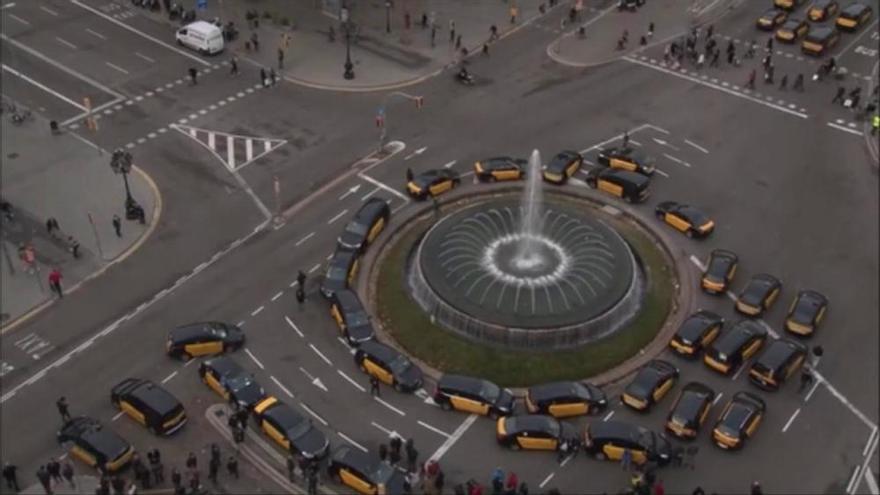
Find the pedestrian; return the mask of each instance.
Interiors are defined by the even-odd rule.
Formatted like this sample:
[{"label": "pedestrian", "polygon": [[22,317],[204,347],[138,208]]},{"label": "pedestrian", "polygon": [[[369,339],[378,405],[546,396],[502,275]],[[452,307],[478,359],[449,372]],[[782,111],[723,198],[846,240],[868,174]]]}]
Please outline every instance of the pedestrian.
[{"label": "pedestrian", "polygon": [[773,47],[773,38],[772,36],[768,38],[765,47],[765,51],[769,53],[770,52],[772,51]]},{"label": "pedestrian", "polygon": [[428,17],[427,13],[423,12],[421,18],[421,22],[420,22],[422,29],[426,29],[428,26]]},{"label": "pedestrian", "polygon": [[489,56],[489,47],[488,43],[484,43],[482,47],[482,55],[487,56]]},{"label": "pedestrian", "polygon": [[391,439],[388,459],[392,466],[397,466],[402,458],[401,453],[401,442],[399,437],[396,436]]},{"label": "pedestrian", "polygon": [[181,474],[177,468],[173,467],[171,471],[171,481],[174,488],[177,489],[182,487],[182,478]]},{"label": "pedestrian", "polygon": [[411,169],[412,168],[407,168],[406,171],[406,177],[407,183],[412,182],[414,178],[414,175]]},{"label": "pedestrian", "polygon": [[784,74],[780,81],[780,86],[778,87],[782,90],[786,90],[787,88],[787,83],[788,81],[787,74]]},{"label": "pedestrian", "polygon": [[710,67],[718,67],[719,65],[720,49],[716,49],[713,54],[712,57],[710,64]]},{"label": "pedestrian", "polygon": [[233,456],[229,456],[226,466],[229,475],[237,480],[239,479],[238,464],[237,459]]},{"label": "pedestrian", "polygon": [[455,45],[455,49],[458,50],[462,47],[462,35],[458,35],[456,38]]},{"label": "pedestrian", "polygon": [[311,470],[308,475],[307,490],[308,495],[317,495],[318,474],[316,470]]},{"label": "pedestrian", "polygon": [[54,233],[59,230],[59,225],[57,221],[54,217],[49,217],[46,221],[46,225],[47,231],[50,236],[54,237]]},{"label": "pedestrian", "polygon": [[219,458],[215,458],[212,454],[212,457],[209,462],[209,471],[208,478],[215,484],[218,482],[217,478],[220,466],[220,462]]},{"label": "pedestrian", "polygon": [[793,84],[792,89],[802,92],[804,89],[804,77],[803,73],[799,73],[796,78]]},{"label": "pedestrian", "polygon": [[239,75],[238,61],[237,56],[233,56],[230,61],[230,75],[235,76]]},{"label": "pedestrian", "polygon": [[764,76],[765,83],[769,84],[773,84],[774,66],[771,65],[765,69]]},{"label": "pedestrian", "polygon": [[650,39],[651,38],[653,37],[655,25],[654,22],[650,22],[649,25],[647,33],[647,35]]},{"label": "pedestrian", "polygon": [[60,483],[63,479],[61,475],[61,466],[59,462],[54,458],[50,458],[50,460],[46,466],[47,470],[51,477],[52,483]]},{"label": "pedestrian", "polygon": [[20,491],[20,489],[17,478],[17,466],[10,463],[6,462],[3,467],[2,474],[8,488],[12,489],[16,492]]},{"label": "pedestrian", "polygon": [[36,475],[46,494],[51,495],[53,494],[51,483],[51,478],[49,473],[45,465],[41,465],[39,469],[37,470]]},{"label": "pedestrian", "polygon": [[663,484],[662,480],[657,480],[653,487],[653,494],[656,495],[665,495],[665,488]]},{"label": "pedestrian", "polygon": [[455,41],[455,22],[452,18],[449,21],[449,42],[452,43]]},{"label": "pedestrian", "polygon": [[164,467],[161,461],[161,454],[155,447],[152,451],[148,452],[148,457],[150,464],[150,470],[152,473],[156,484],[164,483]]},{"label": "pedestrian", "polygon": [[260,71],[260,82],[263,86],[264,88],[268,87],[269,83],[269,81],[267,77],[267,72],[266,74],[265,68],[261,68]]},{"label": "pedestrian", "polygon": [[759,481],[753,481],[752,485],[751,486],[751,495],[763,495],[763,491],[761,485]]},{"label": "pedestrian", "polygon": [[292,484],[295,480],[295,473],[297,465],[296,459],[292,453],[289,453],[286,460],[286,464],[288,477],[288,479]]},{"label": "pedestrian", "polygon": [[271,84],[273,87],[276,83],[277,85],[278,77],[274,68],[270,68],[269,74],[270,82],[271,80]]},{"label": "pedestrian", "polygon": [[510,24],[516,24],[517,20],[518,13],[518,9],[516,5],[515,4],[511,5],[511,6],[509,10],[510,14]]},{"label": "pedestrian", "polygon": [[843,86],[839,86],[835,95],[831,102],[833,104],[838,103],[842,103],[845,93],[845,89]]},{"label": "pedestrian", "polygon": [[378,456],[379,454],[380,461],[384,462],[387,460],[388,456],[388,449],[387,445],[383,443],[384,444],[380,444],[378,451]]},{"label": "pedestrian", "polygon": [[219,447],[216,443],[211,443],[210,447],[210,451],[211,461],[216,461],[219,465],[219,463],[221,459],[221,453]]},{"label": "pedestrian", "polygon": [[378,377],[372,376],[370,378],[370,394],[377,397],[380,396],[380,389]]},{"label": "pedestrian", "polygon": [[880,115],[876,114],[874,114],[872,118],[872,123],[871,134],[874,135],[878,134],[878,128],[880,128]]},{"label": "pedestrian", "polygon": [[434,486],[436,490],[437,494],[442,494],[445,483],[445,475],[443,471],[438,469],[434,477]]},{"label": "pedestrian", "polygon": [[706,34],[706,39],[711,39],[713,35],[714,31],[714,24],[710,24],[707,29]]},{"label": "pedestrian", "polygon": [[632,453],[630,449],[625,448],[622,455],[621,460],[621,464],[624,471],[629,471],[632,465]]},{"label": "pedestrian", "polygon": [[431,27],[431,35],[430,39],[432,48],[436,47],[436,31],[437,29],[436,24],[432,24]]},{"label": "pedestrian", "polygon": [[693,491],[691,495],[705,495],[705,491],[703,490],[701,486],[697,486]]},{"label": "pedestrian", "polygon": [[190,452],[187,457],[186,462],[185,460],[185,465],[188,470],[196,471],[198,470],[197,463],[197,459],[196,455],[192,452]]},{"label": "pedestrian", "polygon": [[416,469],[418,457],[418,452],[415,448],[413,438],[406,439],[405,450],[408,467],[408,471],[415,471]]},{"label": "pedestrian", "polygon": [[489,40],[491,41],[495,41],[499,39],[498,30],[497,26],[493,24],[493,25],[490,26],[490,36]]},{"label": "pedestrian", "polygon": [[734,65],[735,59],[735,52],[731,51],[727,52],[727,61],[728,65]]},{"label": "pedestrian", "polygon": [[73,467],[69,460],[65,460],[61,468],[61,473],[63,477],[69,484],[71,488],[75,488],[76,486],[73,479],[74,475]]},{"label": "pedestrian", "polygon": [[518,490],[517,495],[528,495],[529,491],[528,490],[528,486],[526,482],[521,482]]},{"label": "pedestrian", "polygon": [[78,259],[80,255],[79,251],[80,243],[72,236],[68,236],[67,240],[69,248],[74,258],[74,259]]},{"label": "pedestrian", "polygon": [[[61,285],[61,281],[63,277],[61,273],[59,268],[55,267],[50,273],[48,277],[48,281],[51,289],[59,298],[63,298],[63,290]],[[69,422],[69,415],[67,419]]]},{"label": "pedestrian", "polygon": [[116,214],[114,214],[112,219],[112,223],[115,233],[119,239],[122,237],[121,226],[121,221],[120,217]]},{"label": "pedestrian", "polygon": [[302,305],[305,301],[305,292],[303,288],[303,287],[298,285],[295,292],[295,296],[297,301],[299,305]]},{"label": "pedestrian", "polygon": [[647,40],[646,36],[642,35],[640,38],[640,46],[646,46],[647,44]]},{"label": "pedestrian", "polygon": [[254,49],[254,51],[259,51],[259,43],[258,36],[256,31],[254,31],[251,36],[250,42]]},{"label": "pedestrian", "polygon": [[61,396],[56,402],[56,406],[58,410],[62,420],[65,423],[71,421],[71,416],[69,412],[69,405],[65,396]]},{"label": "pedestrian", "polygon": [[746,85],[747,88],[751,89],[755,89],[756,70],[752,69],[749,75],[748,81]]},{"label": "pedestrian", "polygon": [[125,480],[118,475],[114,475],[111,481],[111,485],[114,491],[114,494],[124,494],[125,486]]},{"label": "pedestrian", "polygon": [[508,473],[507,480],[505,485],[508,493],[515,494],[519,484],[518,475],[517,477],[516,473],[512,471]]},{"label": "pedestrian", "polygon": [[197,85],[197,78],[198,72],[196,68],[191,66],[188,70],[191,85]]},{"label": "pedestrian", "polygon": [[628,146],[629,142],[629,137],[628,130],[625,130],[623,134],[622,141],[622,147],[625,148]]},{"label": "pedestrian", "polygon": [[800,384],[798,389],[798,393],[801,393],[807,387],[813,383],[814,379],[812,372],[809,366],[803,366],[800,379]]},{"label": "pedestrian", "polygon": [[499,487],[498,491],[502,491],[500,490],[503,489],[503,483],[505,478],[504,472],[500,467],[496,467],[493,471],[491,476],[491,480],[493,487],[497,484]]},{"label": "pedestrian", "polygon": [[284,56],[284,52],[283,48],[279,47],[278,50],[277,56],[278,60],[278,69],[281,70],[283,69]]},{"label": "pedestrian", "polygon": [[754,58],[757,46],[755,41],[752,41],[752,42],[749,46],[744,56],[747,59],[752,59]]}]

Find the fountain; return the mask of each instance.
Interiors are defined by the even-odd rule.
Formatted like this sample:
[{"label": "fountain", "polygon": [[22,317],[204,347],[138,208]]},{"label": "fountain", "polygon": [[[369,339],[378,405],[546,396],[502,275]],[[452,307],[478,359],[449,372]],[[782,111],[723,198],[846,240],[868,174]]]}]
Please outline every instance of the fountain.
[{"label": "fountain", "polygon": [[594,216],[562,200],[544,201],[542,189],[542,163],[538,149],[530,155],[524,191],[519,199],[492,197],[454,211],[434,224],[420,242],[408,266],[407,279],[414,299],[441,325],[470,339],[504,346],[555,349],[589,342],[615,331],[632,318],[640,307],[643,284],[639,266],[629,246],[617,232]]}]

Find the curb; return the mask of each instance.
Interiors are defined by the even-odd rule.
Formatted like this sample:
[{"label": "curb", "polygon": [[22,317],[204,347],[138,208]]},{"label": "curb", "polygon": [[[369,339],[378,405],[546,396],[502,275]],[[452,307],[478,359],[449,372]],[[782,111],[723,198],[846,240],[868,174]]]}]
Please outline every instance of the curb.
[{"label": "curb", "polygon": [[[88,282],[102,275],[110,268],[123,261],[130,256],[145,243],[157,227],[163,210],[163,202],[161,193],[157,185],[150,175],[134,164],[132,170],[142,176],[149,188],[153,191],[155,202],[150,221],[146,230],[128,248],[94,272],[90,274],[69,288],[65,290],[65,294],[70,294],[78,290]],[[54,296],[36,305],[22,315],[0,327],[0,335],[5,335],[26,322],[56,302]]]},{"label": "curb", "polygon": [[[646,220],[645,215],[627,206],[606,203],[597,193],[584,194],[575,189],[560,189],[558,194],[590,202],[599,207],[608,205],[618,209],[641,230],[655,238],[655,243],[671,266],[678,298],[673,298],[672,306],[664,323],[650,343],[633,356],[614,367],[588,379],[592,383],[598,386],[612,385],[634,372],[666,349],[668,340],[684,320],[688,310],[694,306],[695,299],[692,284],[682,283],[683,280],[693,280],[693,269],[679,249],[674,249],[667,233],[651,228]],[[356,291],[367,304],[371,315],[377,314],[375,297],[378,280],[378,270],[372,270],[383,262],[388,253],[387,246],[406,232],[412,221],[424,221],[433,215],[433,204],[428,202],[406,217],[396,218],[390,223],[396,227],[365,255],[362,263],[368,267],[369,275],[365,278],[359,278]],[[419,365],[425,375],[436,381],[442,376],[443,372],[429,365],[417,357],[412,356],[394,340],[378,319],[374,319],[373,324],[377,334],[382,337],[382,342],[402,352]],[[479,191],[467,190],[454,191],[438,202],[441,207],[468,198],[487,194],[486,189],[493,193],[519,192],[522,188],[506,185],[484,185]],[[512,387],[516,395],[525,394],[525,389]]]}]

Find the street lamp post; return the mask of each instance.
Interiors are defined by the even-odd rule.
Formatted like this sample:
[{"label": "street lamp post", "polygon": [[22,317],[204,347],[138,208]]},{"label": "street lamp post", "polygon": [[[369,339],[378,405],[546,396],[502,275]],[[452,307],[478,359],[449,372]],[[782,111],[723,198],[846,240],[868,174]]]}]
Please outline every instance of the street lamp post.
[{"label": "street lamp post", "polygon": [[138,218],[138,210],[140,206],[133,197],[131,193],[127,177],[131,170],[133,158],[130,153],[118,147],[112,154],[110,165],[113,172],[122,175],[126,194],[125,204],[126,218],[130,220]]},{"label": "street lamp post", "polygon": [[355,78],[355,74],[353,70],[353,64],[350,55],[351,33],[352,30],[348,8],[343,6],[340,13],[340,17],[342,22],[342,27],[345,33],[346,47],[346,60],[344,66],[344,73],[343,75],[346,80],[351,80]]},{"label": "street lamp post", "polygon": [[385,4],[386,12],[386,33],[390,34],[391,32],[391,13],[392,3],[390,0],[386,0]]}]

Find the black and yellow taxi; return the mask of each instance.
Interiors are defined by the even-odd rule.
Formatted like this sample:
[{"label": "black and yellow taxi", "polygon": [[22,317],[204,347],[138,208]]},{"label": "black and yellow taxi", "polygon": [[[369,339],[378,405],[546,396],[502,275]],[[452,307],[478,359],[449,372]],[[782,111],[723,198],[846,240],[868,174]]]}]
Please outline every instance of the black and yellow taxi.
[{"label": "black and yellow taxi", "polygon": [[512,414],[513,410],[515,397],[509,389],[502,388],[487,380],[463,375],[445,374],[437,383],[432,400],[445,410],[454,410],[478,414],[495,418]]},{"label": "black and yellow taxi", "polygon": [[742,448],[746,440],[754,435],[764,416],[766,409],[766,403],[759,397],[749,392],[741,391],[734,394],[722,411],[712,431],[712,438],[715,444],[724,449],[731,450]]},{"label": "black and yellow taxi", "polygon": [[202,381],[210,388],[225,400],[238,406],[250,410],[267,396],[265,391],[255,379],[253,375],[244,369],[229,356],[221,356],[201,362],[198,373]]},{"label": "black and yellow taxi", "polygon": [[836,28],[830,27],[820,27],[812,29],[802,42],[802,52],[809,55],[821,56],[825,54],[833,48],[840,40],[840,34]]},{"label": "black and yellow taxi", "polygon": [[751,364],[749,371],[749,378],[752,383],[765,390],[775,391],[793,374],[801,368],[807,356],[807,348],[802,343],[783,338],[771,341]]},{"label": "black and yellow taxi", "polygon": [[127,378],[111,389],[111,402],[124,413],[149,430],[153,434],[168,436],[176,432],[187,423],[187,415],[181,402],[165,389],[148,380],[133,378]]},{"label": "black and yellow taxi", "polygon": [[628,147],[616,147],[601,150],[597,156],[598,163],[607,167],[635,172],[648,176],[653,175],[656,169],[655,163],[655,159],[643,152],[627,146]]},{"label": "black and yellow taxi", "polygon": [[668,432],[681,439],[691,439],[695,438],[706,419],[716,396],[715,392],[709,387],[699,382],[690,382],[683,387],[672,407],[666,421],[665,427]]},{"label": "black and yellow taxi", "polygon": [[688,358],[696,358],[702,350],[708,347],[720,335],[725,320],[719,315],[709,310],[700,310],[687,317],[670,340],[669,347],[677,355]]},{"label": "black and yellow taxi", "polygon": [[781,293],[782,285],[780,281],[772,275],[764,273],[760,273],[753,276],[749,281],[744,289],[738,295],[735,307],[738,312],[745,315],[757,317],[760,316],[773,305]]},{"label": "black and yellow taxi", "polygon": [[650,178],[644,175],[635,172],[607,167],[608,168],[596,167],[588,172],[585,181],[589,187],[603,191],[614,196],[622,198],[629,203],[640,203],[647,199],[649,195],[648,187],[650,183]]},{"label": "black and yellow taxi", "polygon": [[232,350],[237,350],[244,346],[245,340],[244,332],[238,326],[221,322],[199,322],[180,326],[170,331],[166,340],[166,352],[170,357],[186,359],[199,356],[220,354]]},{"label": "black and yellow taxi", "polygon": [[805,0],[774,0],[774,6],[783,9],[790,11],[795,9],[805,2]]},{"label": "black and yellow taxi", "polygon": [[461,181],[458,173],[451,169],[444,168],[442,169],[433,169],[420,173],[408,182],[406,189],[409,195],[418,200],[426,199],[428,196],[435,197],[448,191],[459,185]]},{"label": "black and yellow taxi", "polygon": [[624,451],[629,449],[633,464],[641,465],[650,461],[662,466],[670,462],[672,454],[672,447],[668,438],[664,435],[634,424],[618,421],[594,421],[585,428],[583,447],[586,454],[601,460],[621,461]]},{"label": "black and yellow taxi", "polygon": [[417,366],[405,355],[393,348],[372,340],[361,343],[354,355],[354,361],[362,371],[400,392],[414,392],[422,387],[424,379],[421,369]]},{"label": "black and yellow taxi", "polygon": [[704,362],[708,367],[725,375],[730,374],[737,370],[741,365],[758,351],[767,339],[767,330],[757,322],[750,320],[741,320],[709,346],[704,354]]},{"label": "black and yellow taxi", "polygon": [[809,32],[810,28],[809,24],[802,18],[789,17],[776,31],[775,34],[775,38],[781,42],[788,43],[794,43],[799,38],[805,35]]},{"label": "black and yellow taxi", "polygon": [[67,449],[71,455],[79,459],[92,467],[99,468],[108,473],[114,473],[126,466],[131,460],[136,450],[131,444],[113,431],[104,427],[97,419],[81,416],[76,417],[65,423],[57,433],[57,439],[63,448]]},{"label": "black and yellow taxi", "polygon": [[545,450],[554,451],[558,450],[563,442],[576,442],[579,435],[575,427],[568,423],[562,422],[551,416],[538,414],[525,415],[509,416],[498,418],[496,425],[496,439],[499,444],[512,450]]},{"label": "black and yellow taxi", "polygon": [[528,162],[524,159],[505,156],[500,156],[479,160],[474,163],[474,173],[478,180],[486,182],[513,180],[519,180],[525,177],[526,169]]},{"label": "black and yellow taxi", "polygon": [[788,19],[788,13],[782,9],[776,8],[770,8],[761,14],[756,21],[756,25],[759,29],[767,31],[773,31]]},{"label": "black and yellow taxi", "polygon": [[658,402],[667,395],[678,379],[679,371],[674,365],[664,360],[654,359],[641,368],[633,379],[626,387],[621,395],[621,402],[632,409],[639,411],[649,411],[652,405]]},{"label": "black and yellow taxi", "polygon": [[828,305],[828,300],[826,296],[814,290],[800,290],[790,306],[788,312],[784,326],[787,331],[800,336],[808,336],[812,335],[821,323],[827,311]]},{"label": "black and yellow taxi", "polygon": [[337,240],[337,245],[341,248],[354,251],[363,252],[378,236],[386,227],[390,214],[390,208],[386,200],[378,197],[373,197],[366,201],[347,225]]},{"label": "black and yellow taxi", "polygon": [[598,413],[607,407],[607,398],[604,392],[598,387],[592,384],[572,381],[560,381],[533,386],[528,389],[525,398],[525,405],[530,414],[546,414],[559,418]]},{"label": "black and yellow taxi", "polygon": [[271,396],[264,399],[253,408],[254,416],[261,430],[287,452],[309,459],[321,459],[329,453],[329,441],[325,435],[311,423],[309,419],[298,413],[292,407]]},{"label": "black and yellow taxi", "polygon": [[839,10],[839,3],[835,0],[817,0],[807,9],[807,14],[810,21],[817,22],[822,22],[834,16]]},{"label": "black and yellow taxi", "polygon": [[325,298],[330,299],[336,291],[342,290],[349,287],[353,284],[359,268],[359,258],[360,254],[356,251],[337,247],[330,260],[320,286],[321,293]]},{"label": "black and yellow taxi", "polygon": [[356,293],[348,288],[335,291],[330,300],[331,304],[330,309],[331,316],[337,324],[343,336],[351,346],[355,346],[367,341],[371,340],[376,336],[369,316]]},{"label": "black and yellow taxi", "polygon": [[405,478],[403,473],[386,462],[381,461],[377,456],[373,456],[347,445],[343,445],[337,448],[329,458],[327,470],[330,478],[362,495],[402,495],[409,492],[405,490]]},{"label": "black and yellow taxi", "polygon": [[657,218],[681,232],[690,238],[701,238],[706,237],[714,231],[715,222],[700,210],[692,206],[671,201],[665,201],[658,204],[655,209],[655,214]]},{"label": "black and yellow taxi", "polygon": [[852,32],[858,30],[861,26],[866,25],[873,15],[873,8],[865,3],[855,2],[843,8],[837,18],[835,23],[838,28],[844,31]]},{"label": "black and yellow taxi", "polygon": [[583,163],[583,157],[579,152],[570,150],[563,150],[556,154],[547,164],[542,167],[542,176],[545,181],[556,184],[565,184],[573,175],[579,171]]},{"label": "black and yellow taxi", "polygon": [[714,249],[711,252],[704,271],[701,278],[701,287],[705,292],[713,294],[720,294],[726,292],[735,275],[738,265],[738,256],[731,251],[722,249]]}]

